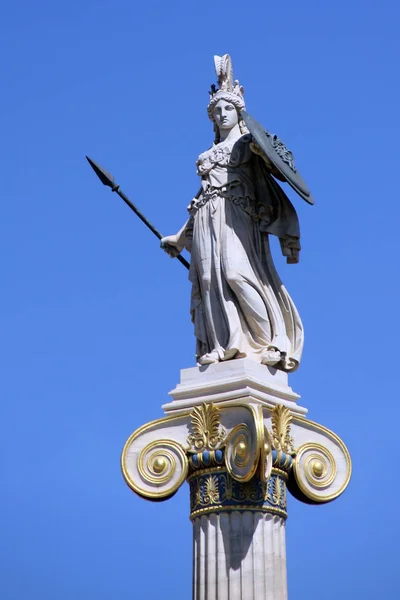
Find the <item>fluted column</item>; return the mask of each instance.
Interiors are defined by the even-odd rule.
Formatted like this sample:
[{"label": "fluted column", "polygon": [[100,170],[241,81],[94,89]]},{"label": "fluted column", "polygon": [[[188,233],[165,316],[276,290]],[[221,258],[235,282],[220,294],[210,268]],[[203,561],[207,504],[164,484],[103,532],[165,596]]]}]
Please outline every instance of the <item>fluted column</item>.
[{"label": "fluted column", "polygon": [[[287,600],[285,532],[287,490],[296,498],[307,503],[318,504],[332,501],[346,489],[351,475],[351,461],[347,448],[337,435],[328,429],[301,416],[298,411],[279,403],[282,399],[282,391],[277,388],[275,400],[270,382],[254,382],[254,393],[263,394],[264,400],[219,398],[217,393],[243,394],[249,382],[225,377],[225,363],[217,365],[222,371],[223,380],[208,381],[208,392],[220,401],[218,407],[212,402],[199,404],[197,395],[190,411],[171,402],[171,414],[143,426],[131,434],[124,447],[121,459],[122,472],[129,487],[141,497],[156,501],[170,499],[187,479],[190,486],[190,517],[193,523],[193,600]],[[194,382],[184,394],[195,394]],[[204,387],[199,380],[198,393],[204,395]],[[202,380],[204,373],[199,371],[198,378]],[[273,408],[263,401],[273,402]],[[287,393],[283,401],[289,403]]]},{"label": "fluted column", "polygon": [[193,574],[193,600],[287,600],[287,592],[285,534],[285,520],[281,517],[255,511],[234,512],[197,516],[193,522],[193,553],[194,557]]},{"label": "fluted column", "polygon": [[286,552],[285,537],[286,503],[286,483],[287,473],[281,469],[273,468],[270,478],[265,483],[256,475],[247,483],[238,482],[231,478],[224,467],[216,465],[193,472],[189,479],[191,491],[191,517],[193,524],[193,600],[287,600]]}]

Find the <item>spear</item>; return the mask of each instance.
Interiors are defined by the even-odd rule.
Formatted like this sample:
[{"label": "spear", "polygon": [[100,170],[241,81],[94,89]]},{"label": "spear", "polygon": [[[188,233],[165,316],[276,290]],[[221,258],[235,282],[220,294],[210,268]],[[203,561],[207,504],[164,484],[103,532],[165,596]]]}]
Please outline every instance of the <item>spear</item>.
[{"label": "spear", "polygon": [[[96,174],[102,183],[107,186],[110,187],[112,192],[116,192],[122,199],[141,220],[156,236],[160,240],[164,237],[148,220],[141,212],[129,199],[121,190],[119,185],[115,183],[113,176],[92,160],[87,155],[86,158]],[[186,259],[179,254],[176,258],[189,270],[190,265]]]}]

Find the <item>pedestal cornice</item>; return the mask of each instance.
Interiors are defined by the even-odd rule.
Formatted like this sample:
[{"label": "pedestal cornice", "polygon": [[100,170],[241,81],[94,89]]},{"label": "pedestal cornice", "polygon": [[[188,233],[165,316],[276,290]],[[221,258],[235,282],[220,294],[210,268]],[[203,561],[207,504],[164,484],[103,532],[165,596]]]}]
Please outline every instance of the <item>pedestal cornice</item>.
[{"label": "pedestal cornice", "polygon": [[288,384],[288,376],[285,372],[260,364],[248,359],[239,359],[202,367],[194,367],[181,370],[181,382],[168,394],[174,398],[172,402],[164,404],[162,407],[167,414],[174,414],[205,402],[211,402],[216,405],[235,402],[239,404],[248,403],[258,403],[268,408],[273,408],[277,403],[286,406],[294,413],[301,415],[307,414],[307,409],[298,405],[297,402],[300,396],[294,392]]}]

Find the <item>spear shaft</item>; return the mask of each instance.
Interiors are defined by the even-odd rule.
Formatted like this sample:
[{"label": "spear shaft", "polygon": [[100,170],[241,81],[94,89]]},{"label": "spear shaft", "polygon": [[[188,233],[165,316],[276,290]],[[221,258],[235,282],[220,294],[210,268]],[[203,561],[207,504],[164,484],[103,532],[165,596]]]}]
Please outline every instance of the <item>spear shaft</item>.
[{"label": "spear shaft", "polygon": [[[104,185],[110,187],[112,192],[116,192],[121,198],[131,209],[148,228],[153,232],[156,237],[160,240],[164,237],[133,203],[130,200],[122,190],[121,190],[119,185],[115,183],[114,178],[111,174],[106,171],[99,165],[86,156],[86,158],[96,174]],[[179,254],[175,257],[189,270],[190,265],[186,259]]]}]

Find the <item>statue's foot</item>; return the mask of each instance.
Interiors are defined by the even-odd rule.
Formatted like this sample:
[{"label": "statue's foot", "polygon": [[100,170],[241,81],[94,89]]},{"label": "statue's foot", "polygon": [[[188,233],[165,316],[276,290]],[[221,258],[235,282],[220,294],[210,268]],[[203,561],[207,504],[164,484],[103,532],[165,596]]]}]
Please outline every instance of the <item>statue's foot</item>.
[{"label": "statue's foot", "polygon": [[271,366],[275,365],[280,362],[281,358],[281,354],[278,350],[274,349],[268,349],[263,352],[261,360],[261,363],[265,365],[269,365]]},{"label": "statue's foot", "polygon": [[204,365],[211,364],[219,362],[219,356],[218,352],[215,350],[202,356],[198,359],[198,364],[200,365]]},{"label": "statue's foot", "polygon": [[233,349],[225,350],[224,353],[222,360],[226,361],[229,360],[236,358],[238,355],[239,354],[238,349],[234,348]]}]

